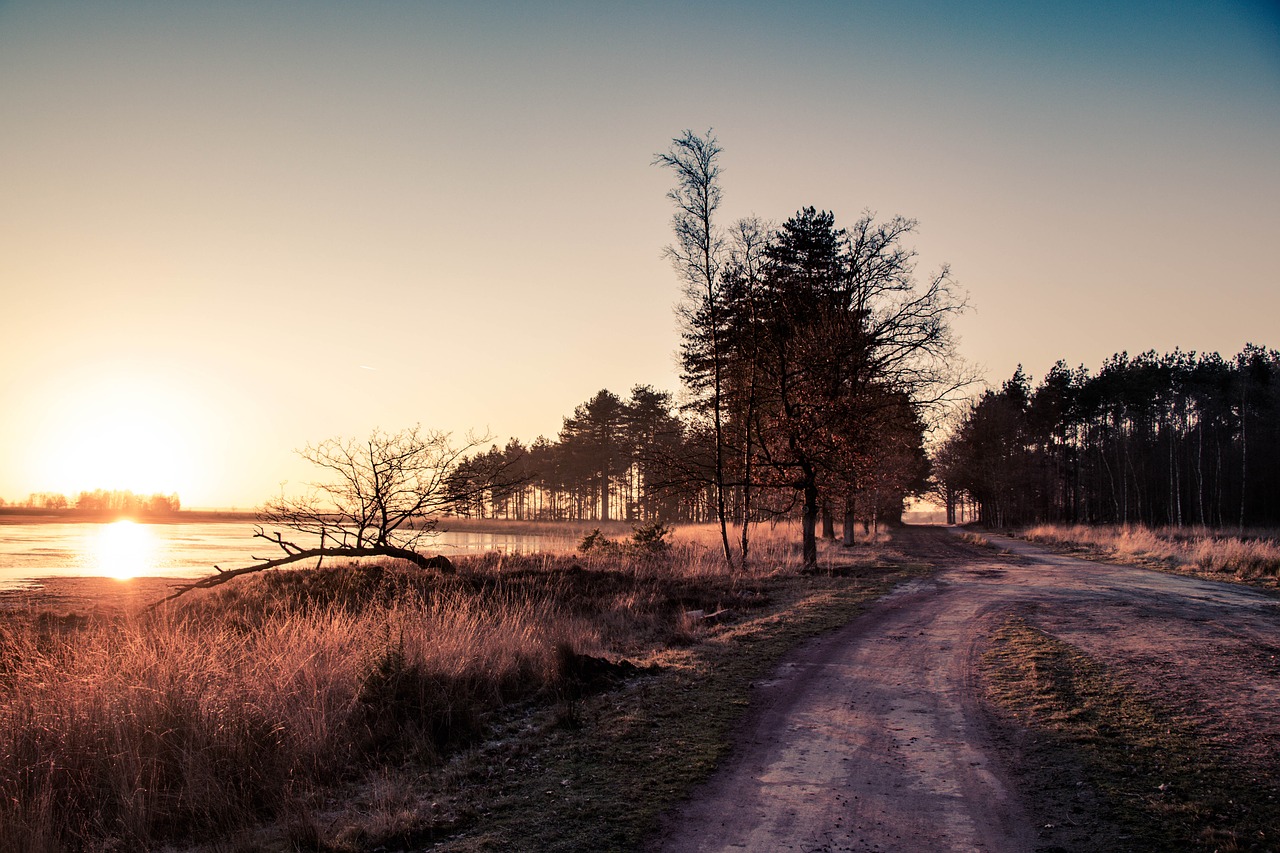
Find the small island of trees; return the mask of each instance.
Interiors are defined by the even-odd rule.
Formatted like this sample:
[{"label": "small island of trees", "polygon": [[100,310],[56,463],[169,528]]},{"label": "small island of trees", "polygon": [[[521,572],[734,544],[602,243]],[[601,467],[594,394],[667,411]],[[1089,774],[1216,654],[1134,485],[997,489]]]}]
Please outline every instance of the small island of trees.
[{"label": "small island of trees", "polygon": [[[25,501],[12,503],[7,506],[19,509],[55,511],[82,514],[130,516],[144,515],[159,516],[172,514],[181,510],[181,501],[177,493],[156,493],[148,495],[136,494],[129,490],[115,490],[98,489],[91,491],[82,491],[72,496],[57,492],[32,492]],[[0,506],[7,505],[1,500]]]}]

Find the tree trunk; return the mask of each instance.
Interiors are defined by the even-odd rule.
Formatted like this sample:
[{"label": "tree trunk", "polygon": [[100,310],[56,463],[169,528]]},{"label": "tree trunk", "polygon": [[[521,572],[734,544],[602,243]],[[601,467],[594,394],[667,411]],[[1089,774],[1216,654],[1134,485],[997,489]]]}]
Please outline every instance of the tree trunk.
[{"label": "tree trunk", "polygon": [[805,471],[804,502],[802,521],[802,556],[803,566],[809,570],[817,567],[817,558],[816,531],[819,512],[819,495],[812,471]]},{"label": "tree trunk", "polygon": [[855,499],[853,494],[849,493],[846,497],[845,503],[844,516],[842,527],[842,545],[848,547],[855,545],[856,528],[855,509]]},{"label": "tree trunk", "polygon": [[836,539],[833,514],[829,500],[823,500],[821,505],[822,538],[832,540]]},{"label": "tree trunk", "polygon": [[610,477],[607,465],[602,473],[601,492],[601,509],[600,520],[607,523],[610,519],[609,505],[610,501]]},{"label": "tree trunk", "polygon": [[1238,524],[1238,532],[1243,533],[1245,518],[1248,466],[1247,441],[1247,401],[1245,392],[1242,385],[1240,430],[1241,440],[1241,453],[1240,504]]}]

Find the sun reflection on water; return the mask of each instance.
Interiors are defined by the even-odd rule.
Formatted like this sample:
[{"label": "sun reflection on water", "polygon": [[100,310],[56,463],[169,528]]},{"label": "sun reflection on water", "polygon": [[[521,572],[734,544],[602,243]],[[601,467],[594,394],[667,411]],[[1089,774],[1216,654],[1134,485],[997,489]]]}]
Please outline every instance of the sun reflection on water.
[{"label": "sun reflection on water", "polygon": [[124,580],[148,573],[152,569],[156,543],[155,537],[147,526],[128,520],[123,520],[102,525],[94,543],[93,556],[96,573],[103,576]]}]

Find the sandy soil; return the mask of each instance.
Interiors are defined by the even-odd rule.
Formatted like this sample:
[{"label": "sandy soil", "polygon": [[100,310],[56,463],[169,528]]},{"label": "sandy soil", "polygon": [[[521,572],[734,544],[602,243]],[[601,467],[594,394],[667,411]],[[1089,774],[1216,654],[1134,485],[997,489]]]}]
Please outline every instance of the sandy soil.
[{"label": "sandy soil", "polygon": [[753,704],[730,759],[681,809],[669,816],[653,849],[677,853],[693,851],[1018,851],[1107,848],[1107,829],[1070,821],[1048,825],[1044,810],[1061,805],[1068,794],[1019,789],[1027,741],[987,712],[978,667],[990,633],[1015,614],[1115,668],[1118,673],[1198,716],[1203,731],[1247,772],[1273,775],[1280,764],[1280,601],[1250,588],[1055,555],[1030,544],[996,538],[1005,555],[962,543],[943,530],[918,528],[900,537],[909,554],[942,567],[936,576],[906,584],[839,632],[796,651],[770,679],[755,686]]}]

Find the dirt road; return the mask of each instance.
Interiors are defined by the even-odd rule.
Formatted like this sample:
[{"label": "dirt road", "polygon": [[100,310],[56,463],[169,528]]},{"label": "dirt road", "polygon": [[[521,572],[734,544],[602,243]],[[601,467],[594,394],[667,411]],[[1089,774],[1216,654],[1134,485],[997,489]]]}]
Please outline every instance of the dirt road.
[{"label": "dirt road", "polygon": [[998,539],[1004,554],[964,544],[943,529],[909,529],[899,538],[907,555],[939,565],[938,574],[903,586],[837,633],[797,651],[768,681],[760,683],[730,759],[678,813],[671,815],[655,848],[665,851],[1025,851],[1059,849],[1052,829],[1036,819],[1031,805],[1038,792],[1019,791],[1008,770],[1014,743],[984,709],[978,666],[990,633],[1015,613],[1120,672],[1134,684],[1147,685],[1199,711],[1205,732],[1257,767],[1280,767],[1280,737],[1241,737],[1246,720],[1250,732],[1280,733],[1280,602],[1248,588],[1058,556],[1026,543]]}]

